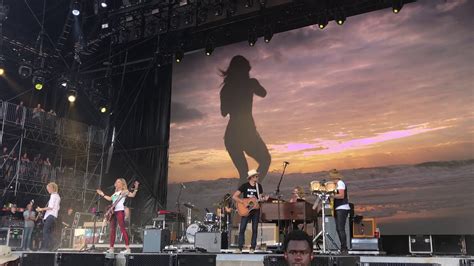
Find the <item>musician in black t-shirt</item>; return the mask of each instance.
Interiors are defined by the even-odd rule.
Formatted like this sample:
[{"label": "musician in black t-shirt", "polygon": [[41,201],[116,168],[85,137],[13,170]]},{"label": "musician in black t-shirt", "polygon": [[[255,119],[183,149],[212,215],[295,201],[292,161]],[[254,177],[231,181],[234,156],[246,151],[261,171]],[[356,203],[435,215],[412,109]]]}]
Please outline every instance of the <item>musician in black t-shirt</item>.
[{"label": "musician in black t-shirt", "polygon": [[347,233],[345,229],[346,221],[350,211],[350,207],[348,199],[348,191],[347,186],[342,180],[342,176],[337,169],[333,169],[328,172],[330,177],[337,185],[337,192],[334,196],[334,213],[336,225],[336,230],[338,234],[341,244],[341,252],[346,255],[348,251],[347,240]]},{"label": "musician in black t-shirt", "polygon": [[[238,203],[243,203],[242,198],[255,198],[260,199],[263,192],[263,188],[261,184],[257,184],[258,177],[259,173],[255,170],[249,170],[247,178],[248,182],[241,185],[237,191],[235,191],[232,198]],[[254,209],[250,211],[248,216],[241,217],[240,227],[239,234],[239,241],[238,246],[240,253],[245,242],[245,232],[248,222],[252,220],[252,236],[250,252],[254,251],[256,246],[257,240],[258,225],[260,216],[260,209]],[[241,194],[243,197],[239,198]]]}]

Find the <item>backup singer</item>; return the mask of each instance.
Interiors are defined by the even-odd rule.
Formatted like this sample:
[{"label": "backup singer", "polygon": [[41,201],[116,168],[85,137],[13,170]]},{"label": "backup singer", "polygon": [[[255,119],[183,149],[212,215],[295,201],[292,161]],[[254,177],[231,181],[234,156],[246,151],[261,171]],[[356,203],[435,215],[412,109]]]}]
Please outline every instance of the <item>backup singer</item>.
[{"label": "backup singer", "polygon": [[[262,185],[257,183],[258,178],[260,174],[255,170],[249,170],[247,178],[248,182],[241,185],[237,191],[235,191],[232,198],[238,203],[243,204],[243,202],[240,196],[241,194],[243,199],[248,198],[257,198],[257,200],[261,199],[261,194],[263,193],[263,189]],[[248,222],[252,220],[252,235],[250,251],[251,253],[254,252],[256,246],[257,240],[258,225],[260,216],[260,209],[253,209],[248,216],[241,217],[240,228],[239,233],[238,244],[239,252],[241,252],[245,241],[245,233]]]},{"label": "backup singer", "polygon": [[24,221],[24,239],[22,245],[22,250],[27,251],[25,250],[30,251],[31,243],[32,238],[31,238],[34,228],[36,220],[36,214],[33,210],[33,204],[31,201],[28,205],[27,203],[26,209],[23,213]]},{"label": "backup singer", "polygon": [[[110,245],[108,253],[114,253],[114,247],[116,235],[116,224],[119,223],[120,230],[123,236],[125,241],[125,245],[126,249],[120,253],[130,253],[129,240],[128,234],[125,227],[125,208],[124,203],[126,198],[128,197],[132,198],[135,197],[138,190],[139,184],[137,180],[134,184],[134,188],[133,192],[129,192],[127,187],[127,183],[124,178],[119,178],[114,182],[115,192],[113,195],[109,196],[105,195],[103,191],[98,188],[97,193],[105,199],[112,202],[113,205],[115,205],[113,214],[112,218],[110,222]],[[122,198],[121,195],[125,195]],[[119,201],[116,203],[117,199]]]},{"label": "backup singer", "polygon": [[345,230],[346,221],[350,211],[350,207],[348,199],[348,192],[346,184],[342,180],[342,176],[337,169],[333,169],[329,171],[329,175],[337,184],[337,192],[334,196],[334,212],[336,223],[336,230],[338,234],[341,244],[341,252],[346,254],[348,250],[347,245],[347,239],[346,235],[347,233]]},{"label": "backup singer", "polygon": [[38,207],[35,211],[41,212],[46,211],[45,216],[44,214],[43,238],[41,250],[47,251],[53,249],[53,231],[56,221],[60,207],[60,203],[61,199],[58,193],[58,186],[55,182],[51,182],[46,185],[47,190],[50,195],[50,198],[48,202],[47,207],[43,208]]}]

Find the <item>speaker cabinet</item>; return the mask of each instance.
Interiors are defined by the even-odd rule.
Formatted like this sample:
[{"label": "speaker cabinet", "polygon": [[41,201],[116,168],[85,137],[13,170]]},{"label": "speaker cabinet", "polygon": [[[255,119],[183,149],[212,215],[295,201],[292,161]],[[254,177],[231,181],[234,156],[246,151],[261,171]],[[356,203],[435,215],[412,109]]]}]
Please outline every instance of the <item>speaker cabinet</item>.
[{"label": "speaker cabinet", "polygon": [[192,254],[186,255],[178,254],[177,257],[176,262],[176,266],[193,266],[197,265],[202,266],[215,266],[216,264],[216,255],[206,254]]},{"label": "speaker cabinet", "polygon": [[58,265],[61,266],[81,266],[85,265],[90,266],[101,266],[105,265],[106,261],[105,255],[104,254],[84,253],[60,253],[58,255],[59,257],[58,261],[59,261]]},{"label": "speaker cabinet", "polygon": [[157,253],[162,251],[166,245],[169,245],[170,241],[170,231],[166,229],[146,229],[145,231],[144,229],[143,248],[143,252],[146,253],[151,253],[155,252]]},{"label": "speaker cabinet", "polygon": [[21,258],[21,265],[55,265],[56,258],[56,254],[54,253],[43,253],[35,252],[33,253],[22,253]]},{"label": "speaker cabinet", "polygon": [[375,236],[375,227],[376,227],[374,218],[365,218],[360,221],[356,223],[355,221],[353,224],[353,237],[356,238],[374,238]]},{"label": "speaker cabinet", "polygon": [[127,266],[152,266],[159,265],[170,266],[174,265],[175,257],[175,255],[167,254],[130,254],[126,255]]},{"label": "speaker cabinet", "polygon": [[434,235],[433,238],[433,250],[434,254],[441,255],[462,255],[467,252],[463,249],[465,245],[465,240],[464,236],[460,235]]},{"label": "speaker cabinet", "polygon": [[432,254],[433,252],[433,243],[431,235],[410,235],[409,238],[409,252],[412,254]]},{"label": "speaker cabinet", "polygon": [[[326,248],[330,250],[339,250],[341,245],[341,243],[336,229],[335,218],[333,217],[325,217],[325,227],[326,233],[328,237],[326,239]],[[346,221],[345,229],[346,235],[346,242],[349,249],[351,244],[349,226],[349,217]],[[319,217],[319,223],[321,223],[322,217]],[[322,228],[321,226],[318,228]]]},{"label": "speaker cabinet", "polygon": [[[311,266],[332,266],[336,265],[341,266],[354,266],[360,264],[360,258],[356,256],[333,256],[315,255],[311,262]],[[288,265],[283,255],[269,255],[264,257],[264,266],[284,266]]]},{"label": "speaker cabinet", "polygon": [[227,233],[213,232],[197,232],[195,238],[195,248],[199,248],[204,249],[208,252],[217,253],[221,251],[221,249],[226,249],[228,248],[227,237]]}]

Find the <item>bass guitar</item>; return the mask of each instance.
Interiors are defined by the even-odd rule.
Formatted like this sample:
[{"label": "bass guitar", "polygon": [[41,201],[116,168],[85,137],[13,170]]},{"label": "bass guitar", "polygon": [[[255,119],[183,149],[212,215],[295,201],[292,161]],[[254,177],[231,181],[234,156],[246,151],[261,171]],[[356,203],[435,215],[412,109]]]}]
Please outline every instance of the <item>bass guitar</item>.
[{"label": "bass guitar", "polygon": [[117,204],[124,198],[128,196],[129,192],[130,191],[126,190],[122,192],[121,192],[117,200],[114,201],[114,203],[108,206],[104,215],[104,221],[110,222],[114,213],[114,210]]}]

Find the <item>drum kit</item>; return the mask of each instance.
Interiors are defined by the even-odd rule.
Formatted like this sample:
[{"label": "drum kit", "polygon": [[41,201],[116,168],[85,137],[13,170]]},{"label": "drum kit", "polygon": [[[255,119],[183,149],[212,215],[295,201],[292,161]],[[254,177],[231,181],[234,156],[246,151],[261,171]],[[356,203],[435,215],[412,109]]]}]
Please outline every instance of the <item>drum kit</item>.
[{"label": "drum kit", "polygon": [[184,240],[191,244],[194,244],[195,240],[196,233],[201,232],[222,232],[226,231],[229,227],[230,219],[230,214],[226,206],[228,206],[230,202],[230,197],[224,197],[224,200],[216,204],[214,204],[217,208],[215,213],[210,211],[206,208],[205,213],[202,220],[193,220],[192,212],[200,212],[202,211],[190,203],[183,204],[187,209],[187,223],[188,225],[185,231],[185,236]]}]

